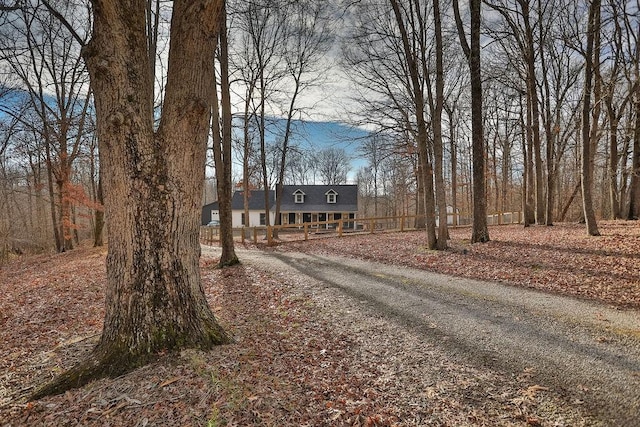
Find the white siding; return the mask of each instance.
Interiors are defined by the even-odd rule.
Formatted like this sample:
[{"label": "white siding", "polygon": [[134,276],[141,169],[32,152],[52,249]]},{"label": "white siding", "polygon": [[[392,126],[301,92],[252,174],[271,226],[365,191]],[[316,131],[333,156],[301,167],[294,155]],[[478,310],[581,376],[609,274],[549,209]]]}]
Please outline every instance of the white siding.
[{"label": "white siding", "polygon": [[[232,227],[239,228],[243,226],[242,221],[242,215],[244,212],[240,210],[232,210]],[[260,226],[260,214],[263,212],[257,211],[249,211],[249,226],[252,227]],[[275,216],[272,211],[270,214],[270,224],[273,225]]]}]

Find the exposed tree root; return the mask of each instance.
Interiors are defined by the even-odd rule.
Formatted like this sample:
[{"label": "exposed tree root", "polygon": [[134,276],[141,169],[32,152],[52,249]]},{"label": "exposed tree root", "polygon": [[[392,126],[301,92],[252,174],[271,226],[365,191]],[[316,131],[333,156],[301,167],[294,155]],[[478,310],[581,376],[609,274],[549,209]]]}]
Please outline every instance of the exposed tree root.
[{"label": "exposed tree root", "polygon": [[149,356],[145,358],[138,358],[138,360],[127,360],[123,355],[118,357],[99,354],[98,347],[89,356],[89,357],[75,366],[59,375],[49,382],[36,389],[34,393],[29,396],[28,400],[36,400],[47,396],[60,394],[72,389],[81,387],[95,380],[106,377],[115,377],[133,370],[136,368],[152,361],[153,357]]},{"label": "exposed tree root", "polygon": [[235,256],[228,260],[224,260],[224,262],[221,258],[218,264],[218,268],[230,267],[232,266],[241,264],[241,262],[237,256]]},{"label": "exposed tree root", "polygon": [[[134,354],[122,346],[114,343],[107,345],[100,342],[87,358],[75,366],[59,375],[49,382],[37,388],[26,400],[31,401],[48,396],[60,394],[72,389],[81,387],[95,380],[107,377],[116,377],[134,370],[158,359],[158,351]],[[209,350],[215,346],[232,342],[232,340],[218,324],[214,323],[213,327],[196,339],[192,336],[187,336],[180,340],[184,345],[175,344],[166,350],[175,351],[186,348],[198,348],[204,350]]]}]

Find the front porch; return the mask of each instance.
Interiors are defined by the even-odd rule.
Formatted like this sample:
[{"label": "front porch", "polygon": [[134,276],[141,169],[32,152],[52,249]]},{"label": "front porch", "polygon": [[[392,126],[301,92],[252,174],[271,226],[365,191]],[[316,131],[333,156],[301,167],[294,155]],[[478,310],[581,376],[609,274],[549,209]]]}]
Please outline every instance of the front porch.
[{"label": "front porch", "polygon": [[[335,221],[343,219],[356,219],[356,212],[282,212],[280,225],[294,225],[298,224],[302,226],[306,223],[313,223],[309,226],[312,228],[326,228],[328,229],[336,227],[336,223],[317,224],[328,221]],[[355,224],[352,222],[345,222],[343,227],[349,229],[354,228]]]}]

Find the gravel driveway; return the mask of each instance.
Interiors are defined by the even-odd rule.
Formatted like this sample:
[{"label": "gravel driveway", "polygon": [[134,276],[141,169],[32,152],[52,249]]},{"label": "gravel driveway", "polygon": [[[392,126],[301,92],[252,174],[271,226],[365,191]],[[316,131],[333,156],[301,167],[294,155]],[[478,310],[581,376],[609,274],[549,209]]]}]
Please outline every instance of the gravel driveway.
[{"label": "gravel driveway", "polygon": [[[403,333],[411,334],[415,338],[406,349],[400,341],[396,350],[412,360],[422,360],[418,352],[435,352],[457,364],[519,381],[529,385],[524,394],[546,393],[553,401],[548,410],[556,413],[549,416],[557,425],[592,424],[631,426],[640,425],[640,317],[636,311],[624,311],[592,303],[499,284],[450,277],[413,269],[332,256],[240,250],[239,255],[244,263],[261,266],[288,276],[296,276],[302,291],[313,296],[321,306],[341,314],[335,318],[354,324],[368,318],[393,324]],[[425,388],[437,379],[425,380],[418,377],[431,375],[430,366],[416,366],[413,373],[398,375],[398,367],[390,375],[394,381],[411,381],[411,376]],[[485,383],[475,395],[471,399],[490,401],[496,399]],[[366,320],[357,329],[375,340],[376,330],[367,331]]]}]

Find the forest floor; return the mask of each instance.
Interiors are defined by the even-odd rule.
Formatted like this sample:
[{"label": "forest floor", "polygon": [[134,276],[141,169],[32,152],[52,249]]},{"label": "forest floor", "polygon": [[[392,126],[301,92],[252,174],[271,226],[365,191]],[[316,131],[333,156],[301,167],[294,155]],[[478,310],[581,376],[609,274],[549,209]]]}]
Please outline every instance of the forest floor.
[{"label": "forest floor", "polygon": [[[104,314],[105,250],[92,248],[51,255],[16,258],[0,270],[0,426],[52,426],[374,426],[465,425],[607,425],[581,408],[580,402],[570,402],[532,382],[530,371],[514,377],[450,360],[442,350],[420,346],[412,335],[382,318],[364,318],[353,303],[339,301],[327,291],[308,292],[300,279],[251,264],[216,270],[216,259],[205,250],[201,263],[204,289],[218,319],[234,337],[236,343],[205,352],[187,350],[177,354],[160,354],[157,362],[117,378],[98,380],[78,390],[28,403],[23,399],[33,388],[80,360],[98,340]],[[469,244],[469,228],[452,229],[449,251],[436,252],[425,249],[424,233],[416,232],[363,235],[283,244],[268,250],[336,254],[535,289],[591,300],[622,310],[640,309],[640,222],[600,222],[601,237],[587,237],[583,225],[565,224],[548,227],[491,226],[491,241],[485,244]],[[411,380],[416,375],[429,375],[429,383],[418,390]],[[397,368],[393,376],[383,375],[381,366],[392,363]],[[407,352],[398,355],[399,341]]]}]

